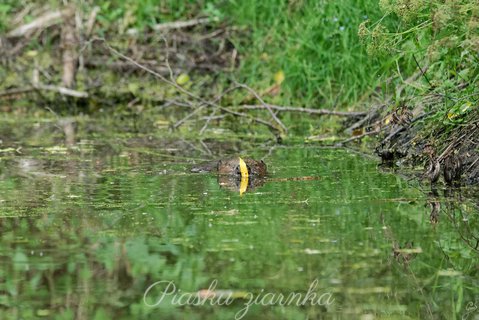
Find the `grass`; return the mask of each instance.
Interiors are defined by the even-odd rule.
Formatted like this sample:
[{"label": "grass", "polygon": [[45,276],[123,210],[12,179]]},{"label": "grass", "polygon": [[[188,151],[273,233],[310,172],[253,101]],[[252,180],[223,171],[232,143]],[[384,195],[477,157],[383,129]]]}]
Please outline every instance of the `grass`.
[{"label": "grass", "polygon": [[374,88],[382,80],[380,76],[383,64],[368,56],[365,47],[361,45],[357,33],[359,24],[367,19],[378,19],[381,14],[376,0],[310,1],[264,1],[245,0],[241,1],[229,1],[222,7],[232,24],[248,29],[247,39],[236,40],[235,44],[244,56],[238,76],[245,82],[252,84],[256,87],[266,87],[272,83],[274,74],[279,70],[283,70],[286,77],[281,103],[315,107],[338,108],[349,108],[366,92]]},{"label": "grass", "polygon": [[[275,76],[280,70],[286,75],[279,95],[264,95],[265,100],[276,104],[302,106],[314,108],[345,109],[365,108],[371,93],[393,97],[393,106],[433,91],[451,98],[438,107],[432,120],[451,126],[460,125],[460,121],[477,103],[479,96],[476,84],[479,80],[478,53],[479,10],[472,0],[444,3],[438,0],[433,1],[429,7],[419,6],[420,0],[409,1],[420,9],[407,11],[402,4],[406,0],[343,0],[339,1],[295,0],[204,0],[200,1],[110,0],[104,1],[86,0],[79,4],[86,16],[95,5],[100,7],[96,32],[112,40],[125,42],[126,31],[130,28],[146,30],[155,24],[167,21],[184,20],[206,15],[240,32],[232,32],[230,38],[239,53],[240,65],[232,76],[261,93],[275,84]],[[0,31],[6,31],[15,17],[30,1],[17,2],[6,0],[0,7]],[[396,87],[418,70],[413,54],[422,66],[429,65],[427,74],[413,87],[407,87],[400,96],[395,96]],[[218,88],[225,88],[230,75],[220,75]],[[27,22],[34,18],[38,8],[25,16],[22,22]],[[294,126],[305,120],[289,119]],[[466,89],[455,90],[464,83],[468,84]],[[7,84],[8,77],[0,75]],[[51,7],[59,6],[50,0]]]}]

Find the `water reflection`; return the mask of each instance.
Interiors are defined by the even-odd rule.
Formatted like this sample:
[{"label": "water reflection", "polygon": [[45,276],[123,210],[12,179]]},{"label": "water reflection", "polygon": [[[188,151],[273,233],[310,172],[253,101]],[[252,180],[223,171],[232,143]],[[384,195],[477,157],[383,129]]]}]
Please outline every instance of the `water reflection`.
[{"label": "water reflection", "polygon": [[252,176],[250,177],[242,178],[238,176],[224,175],[217,175],[217,180],[220,187],[230,191],[237,192],[241,194],[245,192],[253,192],[264,185],[267,181],[267,177],[256,177]]},{"label": "water reflection", "polygon": [[[332,292],[335,303],[327,306],[252,306],[244,319],[351,318],[459,318],[466,313],[468,304],[477,300],[479,284],[477,278],[478,222],[477,208],[455,189],[426,194],[395,175],[378,172],[374,163],[346,151],[315,148],[276,148],[268,157],[269,177],[248,180],[245,193],[240,197],[241,180],[213,174],[190,174],[191,159],[201,158],[200,154],[181,153],[181,145],[171,144],[160,148],[149,139],[121,140],[120,147],[108,141],[91,140],[76,131],[74,147],[60,149],[49,146],[24,147],[22,153],[4,152],[0,159],[0,318],[8,319],[58,316],[63,319],[202,318],[232,319],[247,301],[244,293],[306,293],[310,284],[317,278],[317,294]],[[238,298],[229,306],[205,306],[191,307],[162,303],[161,308],[153,309],[143,303],[143,294],[148,287],[159,280],[170,280],[185,292],[205,292],[214,279],[218,281],[218,292],[234,292]],[[261,159],[263,150],[257,149],[256,157]]]}]

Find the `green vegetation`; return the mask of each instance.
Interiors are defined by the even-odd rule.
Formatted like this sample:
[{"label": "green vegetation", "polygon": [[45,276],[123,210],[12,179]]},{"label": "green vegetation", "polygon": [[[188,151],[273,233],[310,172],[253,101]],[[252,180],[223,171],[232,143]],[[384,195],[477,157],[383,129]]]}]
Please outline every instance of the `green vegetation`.
[{"label": "green vegetation", "polygon": [[[417,149],[416,165],[426,142],[437,146],[431,165],[437,157],[455,139],[468,145],[459,151],[472,178],[479,177],[477,153],[479,86],[479,4],[473,0],[265,0],[129,0],[23,1],[4,0],[0,5],[0,299],[0,319],[232,319],[244,303],[244,292],[304,293],[313,279],[319,278],[319,292],[332,291],[336,303],[331,306],[253,307],[244,319],[360,318],[369,319],[477,318],[479,288],[477,263],[478,209],[454,189],[425,192],[420,185],[377,169],[377,164],[345,150],[303,146],[306,141],[334,141],[342,134],[354,139],[380,127],[412,128],[414,142],[405,146],[409,150]],[[217,176],[190,174],[192,164],[235,153],[265,160],[272,174],[241,196]],[[158,280],[171,280],[184,291],[196,293],[218,279],[220,290],[230,290],[239,297],[232,306],[216,307],[175,306],[166,301],[159,310],[147,307],[142,299],[146,288]],[[288,129],[288,135],[249,87],[269,104],[346,111],[381,110],[351,132],[340,131],[365,115],[352,115],[345,121],[303,113],[278,111],[278,116]],[[69,89],[89,97],[65,94],[62,75],[69,38],[78,37],[76,81]],[[8,32],[61,8],[66,16],[18,37],[8,36]],[[208,22],[159,31],[158,24],[199,20],[207,16]],[[77,16],[65,14],[71,4]],[[248,86],[232,91],[237,82]]]},{"label": "green vegetation", "polygon": [[[244,319],[284,319],[360,317],[365,314],[392,319],[461,318],[479,293],[474,248],[478,217],[472,204],[465,202],[457,206],[451,200],[425,196],[423,192],[394,175],[378,172],[376,164],[346,151],[315,148],[279,148],[268,155],[267,162],[274,171],[272,178],[320,176],[322,180],[304,181],[270,181],[257,190],[240,195],[220,187],[215,176],[204,174],[187,174],[188,160],[203,157],[199,151],[182,149],[181,153],[171,154],[172,145],[161,135],[154,136],[146,147],[138,143],[141,134],[129,139],[119,135],[99,138],[88,135],[89,125],[79,124],[78,133],[85,141],[71,150],[49,148],[54,141],[28,130],[29,126],[8,127],[2,123],[2,135],[11,127],[10,138],[20,137],[33,146],[23,148],[24,157],[19,158],[13,150],[3,150],[0,165],[0,208],[2,231],[0,238],[0,318],[5,319],[175,319],[231,319],[245,305],[244,291],[259,295],[262,291],[286,295],[293,291],[305,294],[312,280],[319,279],[318,294],[332,291],[335,301],[331,306],[252,306]],[[185,293],[207,288],[215,278],[218,282],[218,290],[232,290],[238,298],[231,306],[177,306],[166,298],[159,308],[150,308],[143,303],[143,295],[147,287],[159,280],[170,280]],[[439,200],[444,207],[439,226],[429,224],[424,205]],[[256,158],[268,154],[268,150],[257,149],[249,153]],[[40,124],[44,136],[48,136],[51,123]],[[248,150],[250,146],[241,144],[241,150]]]},{"label": "green vegetation", "polygon": [[[412,74],[411,66],[415,66],[416,71],[423,71],[418,80],[408,84],[399,96],[395,96],[396,103],[412,104],[411,108],[417,107],[413,104],[422,103],[421,98],[434,95],[441,98],[430,105],[430,119],[435,128],[445,127],[449,129],[465,123],[470,112],[474,111],[477,118],[477,107],[479,99],[479,36],[479,7],[476,1],[439,1],[425,2],[420,0],[402,1],[382,0],[380,4],[385,16],[380,20],[373,23],[363,22],[359,28],[359,34],[372,55],[382,56],[387,55],[396,56],[401,63],[387,71],[395,77],[397,85],[405,83],[405,79]],[[404,68],[404,64],[409,66],[409,72]],[[389,94],[394,96],[394,87]],[[434,132],[429,127],[427,132]]]},{"label": "green vegetation", "polygon": [[[477,83],[479,75],[478,59],[479,43],[477,35],[479,23],[477,2],[468,0],[450,2],[436,1],[425,3],[419,0],[310,1],[306,0],[284,1],[155,1],[151,0],[133,1],[83,1],[77,5],[85,19],[95,7],[99,8],[95,34],[105,38],[126,52],[133,28],[139,40],[158,23],[202,17],[211,17],[211,31],[217,26],[229,26],[231,31],[227,38],[238,51],[240,64],[232,74],[227,69],[210,77],[203,74],[193,78],[192,90],[205,93],[203,88],[206,84],[213,89],[205,94],[218,94],[228,86],[229,79],[235,78],[263,94],[265,101],[278,104],[333,109],[367,109],[373,99],[386,101],[392,108],[405,104],[413,110],[423,97],[434,95],[442,98],[427,106],[432,122],[451,128],[468,120],[478,101]],[[22,14],[22,9],[28,2],[5,1],[0,6],[0,31],[30,21],[44,9],[34,5]],[[53,38],[29,45],[29,49],[40,52],[35,61],[46,68],[58,68],[54,58],[44,52]],[[149,85],[140,91],[133,76],[124,92],[138,95],[146,105],[151,104],[149,87],[155,86],[159,80],[152,78]],[[101,72],[106,81],[104,94],[123,92],[121,87],[108,92],[113,83],[123,82],[106,70]],[[268,94],[279,72],[285,77],[279,94]],[[20,81],[18,76],[3,74],[5,86],[11,86]],[[32,58],[27,55],[16,62],[32,69]],[[85,74],[78,74],[78,87],[84,88]],[[231,98],[234,104],[242,101],[244,94]],[[285,121],[294,127],[296,118],[285,117]],[[49,4],[54,9],[58,4],[52,0]],[[222,39],[214,39],[212,45],[218,44]],[[418,76],[420,68],[425,73]]]},{"label": "green vegetation", "polygon": [[246,56],[239,73],[246,83],[252,83],[260,87],[266,87],[272,83],[274,73],[279,70],[283,70],[285,74],[285,93],[278,102],[284,104],[328,108],[352,108],[362,95],[372,90],[382,81],[381,74],[382,64],[368,57],[365,49],[360,44],[357,34],[357,26],[367,19],[376,19],[380,17],[376,0],[349,1],[230,1],[225,9],[234,24],[247,27],[249,36],[237,46]]}]

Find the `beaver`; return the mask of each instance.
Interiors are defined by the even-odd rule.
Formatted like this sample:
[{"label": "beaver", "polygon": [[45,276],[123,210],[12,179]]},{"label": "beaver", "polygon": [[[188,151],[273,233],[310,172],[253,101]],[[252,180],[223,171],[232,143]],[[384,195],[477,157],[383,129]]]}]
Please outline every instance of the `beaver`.
[{"label": "beaver", "polygon": [[[237,176],[239,177],[241,176],[240,163],[240,158],[238,157],[228,158],[202,164],[192,168],[190,172],[215,172],[221,175]],[[267,176],[267,167],[263,160],[258,161],[250,158],[243,158],[247,168],[249,176],[262,177]]]},{"label": "beaver", "polygon": [[[237,158],[231,158],[218,161],[217,166],[217,170],[218,174],[223,175],[234,175],[241,176],[240,165],[240,160],[237,156]],[[259,176],[257,177],[265,176],[267,172],[267,168],[265,163],[261,160],[259,161],[249,158],[245,158],[244,161],[248,170],[249,176]]]}]

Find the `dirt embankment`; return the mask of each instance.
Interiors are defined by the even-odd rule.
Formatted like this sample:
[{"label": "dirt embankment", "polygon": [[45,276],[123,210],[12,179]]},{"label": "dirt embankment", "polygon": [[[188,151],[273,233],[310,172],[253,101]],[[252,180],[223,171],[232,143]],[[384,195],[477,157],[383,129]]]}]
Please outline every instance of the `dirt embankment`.
[{"label": "dirt embankment", "polygon": [[[410,106],[405,104],[390,111],[386,104],[374,108],[364,117],[352,124],[350,122],[346,131],[358,140],[365,136],[376,135],[378,139],[374,151],[382,160],[384,164],[404,166],[424,167],[424,172],[420,177],[426,180],[430,180],[432,184],[463,185],[479,185],[479,113],[476,109],[462,115],[447,114],[442,118],[437,115],[435,105],[440,103],[441,97],[431,95],[412,101]],[[455,118],[455,123],[450,122],[451,118]]]}]

